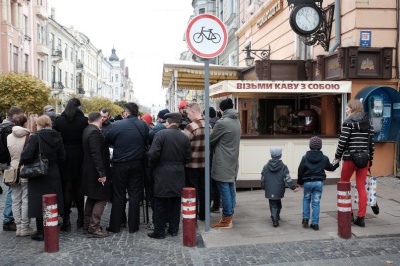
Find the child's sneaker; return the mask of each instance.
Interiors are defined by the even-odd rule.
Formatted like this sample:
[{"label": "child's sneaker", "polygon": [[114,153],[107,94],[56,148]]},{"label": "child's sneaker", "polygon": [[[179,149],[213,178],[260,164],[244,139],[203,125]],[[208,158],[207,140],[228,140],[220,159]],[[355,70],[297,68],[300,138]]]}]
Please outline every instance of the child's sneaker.
[{"label": "child's sneaker", "polygon": [[320,230],[319,229],[319,225],[317,224],[311,224],[310,227],[311,228],[316,231]]},{"label": "child's sneaker", "polygon": [[303,219],[302,222],[303,227],[308,227],[309,219]]}]

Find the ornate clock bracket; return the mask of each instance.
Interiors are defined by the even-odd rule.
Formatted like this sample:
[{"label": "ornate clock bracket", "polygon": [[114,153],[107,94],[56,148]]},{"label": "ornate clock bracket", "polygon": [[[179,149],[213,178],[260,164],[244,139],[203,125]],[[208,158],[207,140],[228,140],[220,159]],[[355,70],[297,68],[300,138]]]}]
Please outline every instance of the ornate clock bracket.
[{"label": "ornate clock bracket", "polygon": [[304,44],[311,46],[317,43],[323,47],[325,51],[329,51],[329,44],[330,42],[332,25],[334,13],[334,4],[332,4],[326,7],[327,8],[322,9],[323,19],[320,29],[319,29],[314,33],[308,36],[300,36]]}]

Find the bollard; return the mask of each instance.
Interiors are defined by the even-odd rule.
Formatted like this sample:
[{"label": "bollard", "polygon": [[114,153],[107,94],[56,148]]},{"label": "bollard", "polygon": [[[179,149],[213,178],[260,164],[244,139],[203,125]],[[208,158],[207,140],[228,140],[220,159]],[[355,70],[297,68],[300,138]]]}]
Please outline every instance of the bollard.
[{"label": "bollard", "polygon": [[351,194],[351,187],[350,182],[343,182],[339,181],[337,184],[338,216],[338,233],[339,237],[346,239],[351,238],[351,213],[352,209]]},{"label": "bollard", "polygon": [[47,194],[42,196],[43,208],[44,238],[45,248],[45,252],[52,253],[59,251],[59,242],[58,219],[57,198],[57,194]]},{"label": "bollard", "polygon": [[183,188],[182,205],[183,228],[183,245],[189,247],[194,247],[196,244],[196,214],[197,216],[196,209],[196,192],[195,188]]}]

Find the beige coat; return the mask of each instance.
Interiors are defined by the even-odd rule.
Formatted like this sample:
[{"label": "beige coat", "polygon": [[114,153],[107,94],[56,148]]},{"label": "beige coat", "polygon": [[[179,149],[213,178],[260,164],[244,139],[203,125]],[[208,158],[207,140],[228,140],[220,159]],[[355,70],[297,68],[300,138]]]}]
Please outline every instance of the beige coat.
[{"label": "beige coat", "polygon": [[[30,130],[29,129],[18,126],[14,126],[12,129],[12,133],[7,137],[7,144],[11,159],[11,164],[10,162],[11,167],[16,168],[18,167],[20,159],[21,154],[23,150],[25,141],[26,140],[26,136],[30,134]],[[27,182],[27,179],[22,179],[21,177],[21,182]]]}]

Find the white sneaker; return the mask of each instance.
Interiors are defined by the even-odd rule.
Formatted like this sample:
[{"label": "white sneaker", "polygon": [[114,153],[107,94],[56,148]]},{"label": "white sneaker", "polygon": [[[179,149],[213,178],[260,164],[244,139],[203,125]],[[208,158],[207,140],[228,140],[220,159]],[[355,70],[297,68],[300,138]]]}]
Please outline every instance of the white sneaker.
[{"label": "white sneaker", "polygon": [[21,236],[21,225],[16,225],[16,237],[17,237]]},{"label": "white sneaker", "polygon": [[28,227],[24,228],[21,228],[21,232],[20,235],[21,237],[34,235],[37,231],[35,229]]}]

